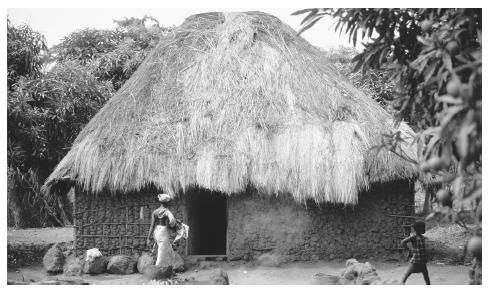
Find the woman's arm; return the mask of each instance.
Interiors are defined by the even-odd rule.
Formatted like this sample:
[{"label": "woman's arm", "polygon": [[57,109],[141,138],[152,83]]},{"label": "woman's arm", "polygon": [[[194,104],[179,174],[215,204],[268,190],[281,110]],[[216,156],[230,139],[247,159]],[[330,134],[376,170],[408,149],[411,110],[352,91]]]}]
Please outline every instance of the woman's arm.
[{"label": "woman's arm", "polygon": [[171,228],[175,228],[176,223],[177,223],[176,219],[172,213],[172,212],[167,209],[166,208],[165,214],[168,219],[168,226]]},{"label": "woman's arm", "polygon": [[156,220],[154,212],[153,211],[152,215],[150,228],[148,234],[146,244],[147,242],[147,246],[151,245],[150,244],[150,238],[154,229],[154,225]]}]

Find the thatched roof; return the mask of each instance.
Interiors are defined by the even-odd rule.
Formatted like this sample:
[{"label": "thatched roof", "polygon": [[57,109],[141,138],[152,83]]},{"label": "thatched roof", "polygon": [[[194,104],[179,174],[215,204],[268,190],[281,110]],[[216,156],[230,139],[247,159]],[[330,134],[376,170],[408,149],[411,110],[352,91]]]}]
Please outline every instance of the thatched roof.
[{"label": "thatched roof", "polygon": [[[173,195],[194,186],[231,194],[240,192],[251,186],[264,193],[291,193],[296,200],[314,199],[318,202],[356,203],[359,191],[367,190],[370,183],[390,181],[415,177],[416,167],[390,152],[377,153],[369,149],[380,142],[382,134],[395,131],[391,117],[375,101],[354,87],[330,64],[322,52],[297,35],[295,31],[273,16],[258,12],[240,13],[210,13],[191,16],[170,35],[164,38],[117,94],[95,115],[78,136],[69,152],[59,164],[46,182],[47,190],[60,179],[71,179],[89,191],[97,193],[115,192],[126,193],[151,185]],[[404,144],[397,152],[415,158],[415,149]],[[404,136],[412,131],[403,123],[400,127]]]}]

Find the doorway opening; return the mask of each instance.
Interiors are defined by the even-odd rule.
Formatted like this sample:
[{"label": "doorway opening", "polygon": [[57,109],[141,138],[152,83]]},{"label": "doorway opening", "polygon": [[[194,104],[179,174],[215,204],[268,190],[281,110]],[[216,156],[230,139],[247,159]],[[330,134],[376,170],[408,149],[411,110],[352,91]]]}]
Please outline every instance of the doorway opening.
[{"label": "doorway opening", "polygon": [[188,192],[186,200],[186,204],[188,224],[190,226],[189,233],[187,251],[188,255],[227,255],[227,199],[224,194],[198,188]]}]

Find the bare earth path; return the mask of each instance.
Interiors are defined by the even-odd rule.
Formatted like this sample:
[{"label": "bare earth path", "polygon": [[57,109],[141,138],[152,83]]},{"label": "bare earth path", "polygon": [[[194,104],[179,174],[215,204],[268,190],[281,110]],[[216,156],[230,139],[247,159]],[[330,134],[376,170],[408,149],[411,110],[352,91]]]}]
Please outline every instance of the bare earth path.
[{"label": "bare earth path", "polygon": [[[312,276],[317,273],[338,274],[343,268],[345,263],[339,262],[321,262],[311,263],[299,262],[285,265],[277,268],[273,267],[263,267],[249,268],[244,265],[235,267],[225,264],[221,265],[222,269],[228,273],[230,284],[263,284],[261,285],[273,284],[277,285],[284,284],[313,284],[313,280]],[[428,267],[432,284],[437,285],[468,284],[468,267],[462,266],[452,266],[430,265]],[[104,274],[96,276],[83,275],[82,278],[93,284],[101,284],[106,285],[115,284],[119,285],[128,284],[143,284],[147,282],[143,279],[141,274],[123,275],[114,275]],[[400,280],[406,268],[406,264],[377,263],[372,263],[377,269],[379,276],[384,279]],[[19,269],[18,272],[14,271],[8,272],[8,279],[13,280],[22,281],[22,275],[27,282],[31,279],[36,281],[48,278],[40,265],[36,267],[27,267]],[[406,283],[408,284],[424,284],[421,274],[413,274]],[[188,277],[193,275],[198,272],[193,271],[189,271],[182,274]],[[210,273],[212,269],[199,271],[198,273]],[[50,276],[49,278],[56,278],[56,276]]]},{"label": "bare earth path", "polygon": [[[345,261],[319,261],[317,262],[297,262],[284,265],[280,267],[250,267],[245,264],[218,262],[212,264],[210,268],[196,272],[192,269],[184,273],[183,276],[190,277],[196,273],[203,274],[211,273],[212,269],[220,267],[228,273],[230,284],[313,284],[313,275],[317,273],[336,275],[345,267]],[[73,240],[73,228],[49,228],[47,229],[35,229],[9,230],[7,237],[9,243],[44,243],[67,242]],[[439,265],[434,263],[429,263],[428,267],[432,285],[468,284],[468,267],[462,266]],[[114,275],[104,274],[96,276],[83,275],[83,278],[93,284],[142,284],[146,283],[141,274],[123,275]],[[8,271],[8,280],[27,281],[32,280],[37,281],[48,278],[54,278],[58,276],[47,276],[42,266],[30,266]],[[400,280],[405,271],[408,263],[391,263],[370,261],[382,279]],[[407,284],[424,284],[422,276],[418,274],[414,274],[408,279]]]},{"label": "bare earth path", "polygon": [[36,228],[20,229],[16,230],[12,229],[8,229],[7,236],[7,243],[34,243],[38,244],[45,243],[51,243],[68,242],[74,240],[74,229],[71,227],[63,227],[61,228]]}]

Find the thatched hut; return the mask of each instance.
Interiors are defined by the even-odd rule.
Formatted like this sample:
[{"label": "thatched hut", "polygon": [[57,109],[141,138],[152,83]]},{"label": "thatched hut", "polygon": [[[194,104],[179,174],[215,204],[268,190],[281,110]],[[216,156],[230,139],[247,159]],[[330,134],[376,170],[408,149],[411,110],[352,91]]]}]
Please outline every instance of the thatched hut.
[{"label": "thatched hut", "polygon": [[[413,205],[413,180],[416,176],[416,167],[404,158],[415,158],[415,150],[408,143],[412,138],[411,131],[404,123],[395,129],[392,118],[372,99],[357,89],[330,64],[322,52],[297,35],[295,31],[275,17],[259,12],[240,13],[205,13],[191,16],[170,35],[165,36],[130,79],[91,120],[77,137],[71,149],[48,179],[45,186],[46,190],[75,189],[76,248],[80,251],[96,246],[104,253],[130,253],[147,249],[144,239],[149,227],[150,213],[157,205],[155,195],[162,191],[176,198],[171,207],[182,220],[190,225],[190,238],[181,248],[188,255],[223,255],[230,259],[249,258],[265,252],[279,253],[283,260],[310,259],[374,255],[394,251],[404,233]],[[370,149],[380,144],[382,134],[396,131],[408,140],[393,152]]]}]

